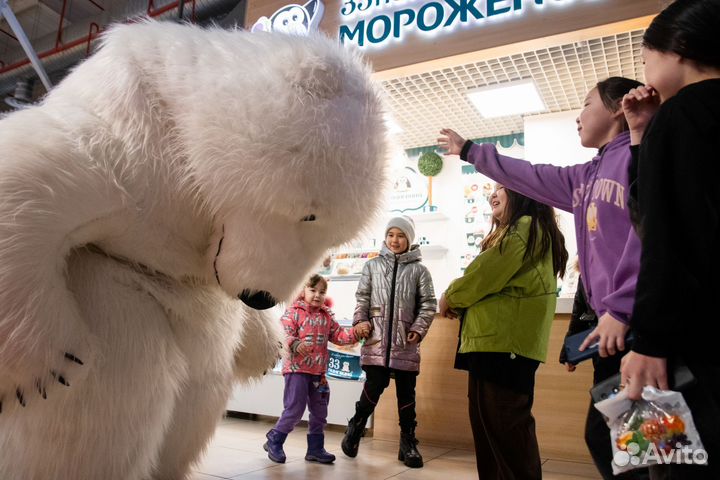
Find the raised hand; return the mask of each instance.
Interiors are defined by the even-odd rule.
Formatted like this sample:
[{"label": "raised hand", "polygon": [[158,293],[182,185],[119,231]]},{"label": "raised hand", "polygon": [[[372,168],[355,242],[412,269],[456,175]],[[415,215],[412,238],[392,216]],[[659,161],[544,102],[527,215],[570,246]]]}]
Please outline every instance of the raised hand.
[{"label": "raised hand", "polygon": [[445,128],[440,131],[440,134],[444,136],[437,139],[441,151],[443,151],[445,155],[460,155],[461,152],[466,140],[453,130]]},{"label": "raised hand", "polygon": [[623,97],[622,104],[623,111],[631,134],[631,144],[636,145],[641,143],[646,127],[659,108],[661,101],[657,92],[652,86],[643,86],[632,89]]}]

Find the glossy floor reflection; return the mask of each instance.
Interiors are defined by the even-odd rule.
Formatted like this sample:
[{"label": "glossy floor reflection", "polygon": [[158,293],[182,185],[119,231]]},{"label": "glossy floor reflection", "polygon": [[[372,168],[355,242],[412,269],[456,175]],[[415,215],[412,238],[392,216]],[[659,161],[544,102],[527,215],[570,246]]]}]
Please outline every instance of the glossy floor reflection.
[{"label": "glossy floor reflection", "polygon": [[[306,446],[306,428],[299,427],[289,435],[285,445],[287,463],[281,465],[270,462],[262,448],[265,433],[273,424],[265,422],[228,418],[222,421],[204,458],[195,470],[192,480],[242,479],[310,479],[317,480],[404,479],[432,480],[445,478],[455,480],[477,479],[474,452],[420,443],[419,448],[426,462],[423,469],[410,469],[397,460],[398,443],[368,438],[363,439],[356,459],[345,457],[340,448],[342,432],[329,430],[326,434],[326,449],[338,457],[334,465],[320,465],[304,461]],[[550,460],[543,460],[543,476],[544,480],[595,479],[600,478],[591,464]]]}]

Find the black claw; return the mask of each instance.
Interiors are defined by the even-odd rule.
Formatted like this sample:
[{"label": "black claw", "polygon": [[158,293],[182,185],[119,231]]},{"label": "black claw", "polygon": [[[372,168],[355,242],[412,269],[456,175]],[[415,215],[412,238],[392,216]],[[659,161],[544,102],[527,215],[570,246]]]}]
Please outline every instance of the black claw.
[{"label": "black claw", "polygon": [[69,387],[70,385],[65,378],[61,375],[60,375],[53,371],[51,371],[52,376],[60,383],[64,385]]},{"label": "black claw", "polygon": [[38,391],[38,392],[42,397],[43,399],[47,399],[47,395],[46,390],[42,385],[40,379],[36,379],[36,387]]},{"label": "black claw", "polygon": [[22,392],[18,389],[16,389],[16,395],[17,399],[23,408],[24,406],[25,408],[26,404],[24,400]]},{"label": "black claw", "polygon": [[75,356],[71,354],[66,352],[64,355],[66,359],[72,361],[81,365],[84,365],[84,362]]},{"label": "black claw", "polygon": [[0,413],[2,413],[2,401],[0,401]]}]

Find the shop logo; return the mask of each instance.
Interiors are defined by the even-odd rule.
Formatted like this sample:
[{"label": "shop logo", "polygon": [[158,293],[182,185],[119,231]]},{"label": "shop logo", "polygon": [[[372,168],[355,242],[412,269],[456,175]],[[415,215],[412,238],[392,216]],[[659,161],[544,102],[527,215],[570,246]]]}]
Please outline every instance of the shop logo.
[{"label": "shop logo", "polygon": [[618,451],[614,455],[613,462],[620,467],[625,467],[629,465],[636,466],[646,466],[658,464],[684,464],[705,465],[708,461],[708,454],[703,448],[693,449],[680,443],[676,443],[676,449],[669,446],[659,449],[654,443],[650,443],[647,449],[641,453],[639,444],[633,442],[627,443],[627,449]]},{"label": "shop logo", "polygon": [[391,187],[389,203],[390,211],[403,213],[409,211],[418,211],[425,207],[428,201],[428,195],[427,178],[418,173],[415,169],[406,166],[391,173]]},{"label": "shop logo", "polygon": [[251,29],[252,32],[264,31],[265,32],[278,32],[288,34],[292,34],[306,36],[311,31],[317,30],[324,13],[324,6],[321,0],[310,0],[305,5],[293,4],[284,7],[275,12],[270,18],[263,16],[255,23]]},{"label": "shop logo", "polygon": [[[401,8],[392,12],[380,13],[381,9],[394,9],[393,5],[403,0],[346,0],[342,2],[339,38],[342,43],[355,45],[359,47],[383,46],[391,41],[402,41],[408,33],[417,32],[424,34],[448,33],[461,26],[474,25],[485,20],[497,20],[511,18],[527,10],[527,4],[533,4],[537,7],[542,7],[549,1],[545,0],[444,0],[424,1],[413,8]],[[556,0],[552,3],[570,3],[574,0]]]}]

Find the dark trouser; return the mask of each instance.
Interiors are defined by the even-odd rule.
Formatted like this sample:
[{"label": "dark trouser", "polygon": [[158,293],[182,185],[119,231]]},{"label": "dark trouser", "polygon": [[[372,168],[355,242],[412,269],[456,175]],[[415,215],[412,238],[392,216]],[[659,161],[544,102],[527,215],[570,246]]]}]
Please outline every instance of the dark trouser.
[{"label": "dark trouser", "polygon": [[481,480],[513,480],[542,479],[541,464],[535,429],[535,421],[531,412],[533,401],[532,395],[518,393],[510,389],[476,377],[470,374],[468,387],[469,405],[469,414],[474,438],[478,475]]},{"label": "dark trouser", "polygon": [[704,449],[707,453],[708,465],[658,465],[650,468],[650,479],[655,480],[720,480],[720,366],[696,362],[686,361],[688,366],[698,381],[694,386],[684,389],[682,393],[691,411],[694,423],[699,432]]},{"label": "dark trouser", "polygon": [[403,432],[412,432],[416,425],[415,392],[417,372],[394,370],[379,366],[362,366],[366,373],[366,379],[361,397],[356,406],[356,414],[366,420],[373,412],[383,392],[389,385],[391,372],[394,374],[395,380],[400,427]]},{"label": "dark trouser", "polygon": [[[602,415],[594,406],[594,402],[591,399],[586,419],[585,432],[585,440],[595,465],[604,480],[620,479],[625,480],[643,480],[648,478],[648,469],[633,470],[616,476],[613,475],[612,468],[613,455],[609,429]],[[620,371],[620,362],[626,352],[621,352],[615,355],[603,358],[598,356],[593,359],[594,371],[594,385],[611,377]]]},{"label": "dark trouser", "polygon": [[286,434],[290,433],[301,420],[307,405],[309,411],[308,434],[323,434],[325,429],[329,400],[329,392],[319,392],[320,376],[303,373],[289,373],[284,375],[285,382],[284,395],[284,409],[275,426],[276,430]]}]

